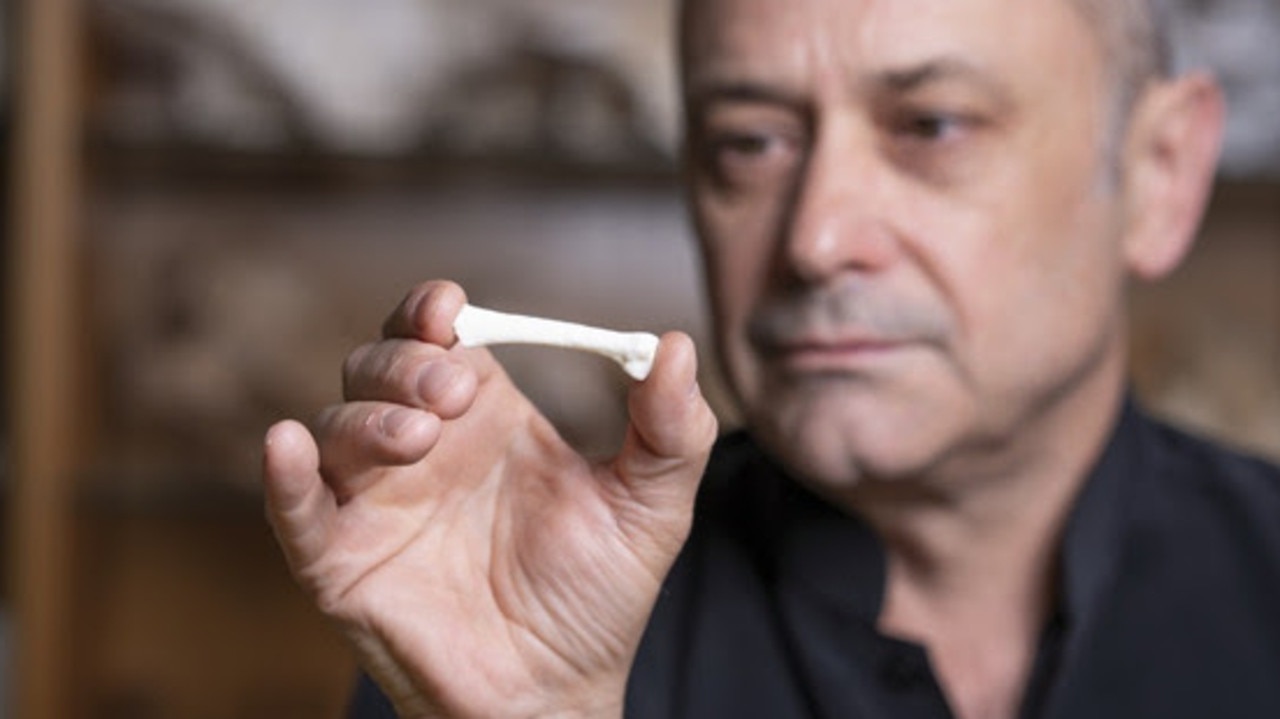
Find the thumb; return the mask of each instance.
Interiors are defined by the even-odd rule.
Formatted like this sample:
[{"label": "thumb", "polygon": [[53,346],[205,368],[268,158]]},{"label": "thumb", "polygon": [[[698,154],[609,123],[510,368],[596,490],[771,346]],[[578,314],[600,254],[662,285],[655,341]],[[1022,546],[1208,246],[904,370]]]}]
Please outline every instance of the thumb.
[{"label": "thumb", "polygon": [[628,401],[630,424],[625,442],[614,464],[615,473],[634,497],[655,509],[668,502],[691,503],[717,432],[717,420],[698,387],[696,350],[692,340],[685,333],[673,332],[662,336],[649,378],[632,388]]}]

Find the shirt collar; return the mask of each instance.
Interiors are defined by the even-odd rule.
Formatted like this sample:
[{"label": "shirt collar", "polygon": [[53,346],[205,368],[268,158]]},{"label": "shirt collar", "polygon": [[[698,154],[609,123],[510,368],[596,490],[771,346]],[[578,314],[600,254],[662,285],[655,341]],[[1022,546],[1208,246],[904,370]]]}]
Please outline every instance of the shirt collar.
[{"label": "shirt collar", "polygon": [[1126,502],[1128,478],[1136,475],[1141,465],[1144,430],[1147,423],[1132,399],[1127,399],[1123,405],[1113,433],[1077,499],[1066,526],[1061,547],[1062,594],[1061,605],[1069,620],[1077,621],[1090,616],[1115,576],[1120,563],[1127,512]]},{"label": "shirt collar", "polygon": [[856,516],[847,514],[818,497],[798,483],[787,481],[776,508],[781,519],[776,525],[781,535],[776,545],[778,574],[785,585],[793,582],[803,590],[815,594],[828,605],[850,611],[873,625],[880,614],[887,574],[885,550],[878,537],[866,523]]}]

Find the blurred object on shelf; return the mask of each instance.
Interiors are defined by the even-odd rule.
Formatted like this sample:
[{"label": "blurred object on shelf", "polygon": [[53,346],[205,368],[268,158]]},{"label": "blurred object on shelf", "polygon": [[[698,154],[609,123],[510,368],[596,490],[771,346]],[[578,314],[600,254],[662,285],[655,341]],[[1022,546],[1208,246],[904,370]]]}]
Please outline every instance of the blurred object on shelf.
[{"label": "blurred object on shelf", "polygon": [[603,4],[563,0],[272,0],[99,0],[92,4],[109,68],[95,118],[104,136],[126,144],[193,144],[240,149],[302,148],[354,154],[388,155],[442,147],[465,153],[557,153],[593,163],[671,154],[675,148],[676,90],[670,38],[673,16],[671,0],[617,0]]}]

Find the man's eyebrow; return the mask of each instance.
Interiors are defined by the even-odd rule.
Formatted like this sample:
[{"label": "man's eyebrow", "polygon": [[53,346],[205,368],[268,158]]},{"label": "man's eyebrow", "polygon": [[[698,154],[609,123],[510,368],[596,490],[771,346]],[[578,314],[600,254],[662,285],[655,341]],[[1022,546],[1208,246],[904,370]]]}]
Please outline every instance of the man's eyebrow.
[{"label": "man's eyebrow", "polygon": [[1007,99],[1012,93],[1006,83],[979,66],[960,58],[942,57],[925,61],[911,66],[880,71],[873,75],[873,86],[898,94],[902,94],[921,89],[935,83],[956,80],[974,85],[1002,99]]},{"label": "man's eyebrow", "polygon": [[753,103],[795,107],[803,105],[804,101],[798,93],[792,92],[782,87],[759,82],[736,80],[708,80],[691,83],[687,93],[687,104],[690,109],[697,110],[716,102],[726,102]]}]

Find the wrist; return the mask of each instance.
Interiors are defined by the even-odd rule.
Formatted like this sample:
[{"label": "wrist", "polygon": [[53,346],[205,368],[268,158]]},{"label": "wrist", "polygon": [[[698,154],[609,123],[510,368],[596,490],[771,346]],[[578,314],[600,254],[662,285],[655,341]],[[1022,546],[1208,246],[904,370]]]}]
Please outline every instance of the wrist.
[{"label": "wrist", "polygon": [[545,716],[549,719],[621,719],[623,715],[623,701],[617,701],[581,708],[576,708],[557,711],[538,715],[541,717]]},{"label": "wrist", "polygon": [[553,719],[621,719],[623,715],[626,680],[625,674],[620,681],[610,681],[602,685],[595,686],[581,697],[569,698],[563,702],[556,702],[556,707],[537,716]]}]

